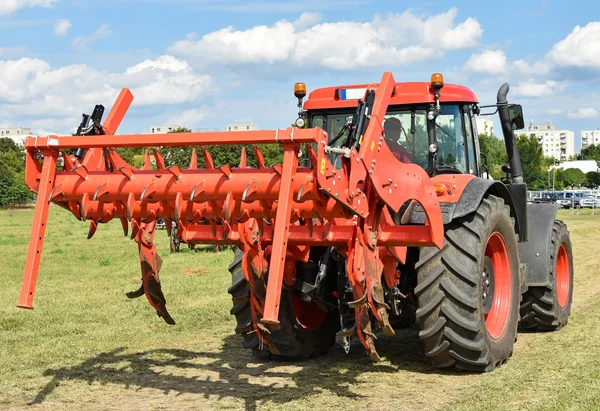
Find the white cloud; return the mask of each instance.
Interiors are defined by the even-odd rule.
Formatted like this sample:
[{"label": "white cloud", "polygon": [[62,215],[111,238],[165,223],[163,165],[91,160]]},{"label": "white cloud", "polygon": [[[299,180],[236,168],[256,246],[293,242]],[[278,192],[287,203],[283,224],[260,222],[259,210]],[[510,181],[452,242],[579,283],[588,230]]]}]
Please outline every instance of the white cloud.
[{"label": "white cloud", "polygon": [[515,96],[530,97],[539,97],[548,96],[564,90],[568,86],[564,83],[552,80],[548,80],[544,82],[538,82],[532,79],[528,79],[530,80],[519,82],[513,90]]},{"label": "white cloud", "polygon": [[526,60],[521,59],[513,62],[512,64],[515,69],[520,73],[527,75],[542,75],[550,73],[551,65],[547,61],[543,60],[536,61],[536,62],[530,65]]},{"label": "white cloud", "polygon": [[79,36],[74,39],[71,44],[73,49],[80,51],[87,50],[93,42],[107,37],[111,35],[112,31],[110,30],[108,25],[103,24],[94,32],[89,35],[85,36]]},{"label": "white cloud", "polygon": [[322,15],[319,13],[314,13],[306,12],[301,14],[301,16],[297,20],[293,22],[294,29],[298,31],[306,30],[306,29],[319,23],[322,19]]},{"label": "white cloud", "polygon": [[275,64],[288,63],[300,66],[319,66],[341,70],[377,65],[386,66],[400,66],[443,56],[446,51],[475,47],[483,31],[477,20],[470,17],[460,23],[456,24],[457,10],[453,8],[447,12],[431,16],[418,16],[409,10],[401,14],[391,13],[383,17],[377,16],[370,22],[354,22],[318,23],[320,16],[306,13],[294,22],[281,20],[270,26],[255,26],[246,30],[236,30],[230,27],[209,33],[197,40],[192,36],[177,42],[168,50],[172,54],[192,59],[199,65],[213,65],[217,66],[241,64]]},{"label": "white cloud", "polygon": [[68,19],[59,19],[61,20],[57,20],[54,26],[54,34],[61,37],[67,35],[72,25]]},{"label": "white cloud", "polygon": [[12,13],[22,8],[30,7],[41,7],[48,8],[52,6],[60,0],[0,0],[0,15],[7,15]]},{"label": "white cloud", "polygon": [[29,58],[0,61],[0,72],[4,74],[0,79],[0,117],[16,120],[23,118],[29,119],[32,127],[59,130],[74,126],[81,113],[99,103],[109,106],[114,100],[122,87],[130,87],[134,96],[135,106],[164,105],[174,105],[194,102],[205,96],[214,92],[214,87],[210,76],[196,73],[188,64],[171,56],[162,56],[154,60],[146,60],[129,68],[122,73],[101,72],[87,65],[72,65],[54,68],[44,60]]},{"label": "white cloud", "polygon": [[192,128],[197,127],[201,122],[207,118],[212,116],[213,114],[207,107],[201,106],[203,107],[188,110],[181,112],[181,113],[171,117],[166,121],[166,124],[174,124],[179,125],[183,127]]},{"label": "white cloud", "polygon": [[488,50],[481,53],[471,55],[471,56],[464,65],[465,69],[478,73],[497,74],[506,73],[507,69],[507,61],[506,56],[502,50]]},{"label": "white cloud", "polygon": [[566,38],[555,44],[548,54],[548,56],[556,65],[595,68],[600,68],[600,22],[590,22],[584,27],[576,26],[570,34]]},{"label": "white cloud", "polygon": [[552,115],[556,115],[560,116],[564,114],[564,111],[562,109],[552,108],[547,111],[547,114]]},{"label": "white cloud", "polygon": [[567,117],[568,117],[572,119],[581,119],[594,118],[599,116],[600,114],[595,108],[589,107],[585,107],[587,108],[580,108],[575,110],[571,110],[567,113]]}]

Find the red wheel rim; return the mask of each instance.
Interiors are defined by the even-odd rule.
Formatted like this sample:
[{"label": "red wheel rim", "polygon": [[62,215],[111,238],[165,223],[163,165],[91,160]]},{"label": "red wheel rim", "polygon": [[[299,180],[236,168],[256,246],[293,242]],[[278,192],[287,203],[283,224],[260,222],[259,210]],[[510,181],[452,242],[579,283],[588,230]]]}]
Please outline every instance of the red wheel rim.
[{"label": "red wheel rim", "polygon": [[313,331],[321,327],[327,316],[327,312],[323,311],[315,303],[303,301],[293,292],[292,292],[292,304],[297,324],[302,328],[308,331]]},{"label": "red wheel rim", "polygon": [[568,303],[570,287],[570,274],[568,257],[566,248],[564,244],[561,244],[558,251],[555,274],[556,280],[556,289],[558,304],[564,308]]},{"label": "red wheel rim", "polygon": [[512,287],[511,280],[511,268],[508,253],[504,239],[500,233],[494,231],[489,238],[485,250],[485,255],[491,262],[492,269],[493,291],[490,311],[484,315],[485,324],[489,335],[495,339],[499,338],[503,333],[508,320],[510,308]]}]

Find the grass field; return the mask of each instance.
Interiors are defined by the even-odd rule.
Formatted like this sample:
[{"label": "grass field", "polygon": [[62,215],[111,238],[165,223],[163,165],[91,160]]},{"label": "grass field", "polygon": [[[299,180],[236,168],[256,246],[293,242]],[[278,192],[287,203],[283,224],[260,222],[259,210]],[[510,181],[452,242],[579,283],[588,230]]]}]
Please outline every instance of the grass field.
[{"label": "grass field", "polygon": [[559,215],[568,223],[574,244],[575,280],[573,312],[568,326],[556,333],[520,334],[512,359],[498,370],[484,375],[434,370],[427,363],[415,328],[401,332],[393,337],[380,337],[376,344],[385,361],[373,365],[356,343],[348,356],[336,346],[327,356],[303,363],[261,363],[252,361],[233,332],[234,322],[229,313],[231,302],[227,290],[230,281],[227,266],[232,256],[230,251],[219,253],[185,250],[177,254],[169,254],[166,233],[158,231],[158,246],[164,261],[161,276],[168,306],[178,325],[170,327],[159,319],[145,299],[129,300],[123,294],[138,287],[140,274],[136,243],[123,237],[118,221],[100,227],[93,240],[86,240],[87,226],[56,206],[51,208],[35,303],[35,311],[16,309],[33,211],[0,211],[0,409],[231,409],[422,409],[600,409],[600,285],[596,276],[600,262],[600,215],[571,215],[567,210]]}]

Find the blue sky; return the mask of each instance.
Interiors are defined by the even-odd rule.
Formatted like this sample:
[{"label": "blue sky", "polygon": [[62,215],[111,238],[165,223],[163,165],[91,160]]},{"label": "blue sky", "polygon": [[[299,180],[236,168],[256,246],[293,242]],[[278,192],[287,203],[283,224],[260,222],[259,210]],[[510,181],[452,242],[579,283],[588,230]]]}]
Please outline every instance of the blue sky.
[{"label": "blue sky", "polygon": [[292,89],[295,81],[304,81],[310,89],[323,86],[377,81],[385,69],[393,72],[397,81],[427,81],[433,71],[443,72],[447,82],[460,83],[473,88],[482,103],[494,103],[497,89],[504,81],[511,83],[511,101],[523,103],[526,119],[538,122],[553,121],[557,127],[575,130],[577,151],[580,145],[580,130],[600,128],[600,20],[600,2],[537,0],[507,3],[462,1],[322,1],[144,0],[0,0],[0,126],[29,126],[41,133],[68,133],[79,123],[81,112],[89,112],[97,102],[110,107],[120,87],[130,87],[136,98],[119,132],[146,132],[150,126],[174,122],[192,128],[225,128],[227,123],[253,121],[263,128],[286,127],[295,117],[296,109]]}]

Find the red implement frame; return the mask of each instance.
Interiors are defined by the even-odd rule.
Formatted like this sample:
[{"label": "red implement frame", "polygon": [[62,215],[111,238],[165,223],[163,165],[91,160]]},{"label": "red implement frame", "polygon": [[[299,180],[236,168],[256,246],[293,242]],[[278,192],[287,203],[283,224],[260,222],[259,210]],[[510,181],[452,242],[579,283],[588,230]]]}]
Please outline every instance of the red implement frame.
[{"label": "red implement frame", "polygon": [[[392,73],[385,73],[380,84],[372,87],[376,94],[373,110],[359,150],[353,148],[341,169],[334,168],[326,151],[328,135],[321,128],[209,133],[179,133],[164,135],[114,135],[134,97],[126,88],[122,91],[104,124],[105,135],[74,137],[27,137],[26,180],[29,187],[38,194],[19,307],[32,308],[33,299],[50,201],[70,210],[80,220],[90,220],[89,239],[95,232],[98,225],[119,217],[126,233],[131,225],[131,238],[138,242],[143,279],[140,289],[127,295],[134,298],[144,294],[160,316],[174,324],[167,311],[158,278],[161,262],[153,245],[154,222],[158,217],[177,222],[183,240],[190,244],[237,244],[244,252],[242,268],[251,286],[253,326],[262,342],[272,348],[269,332],[279,326],[279,308],[282,286],[293,282],[295,261],[307,261],[310,245],[332,245],[347,257],[347,272],[357,300],[350,304],[356,311],[357,333],[371,357],[377,358],[370,322],[371,314],[387,334],[392,332],[383,300],[383,284],[393,288],[398,280],[396,262],[404,262],[407,246],[443,246],[443,227],[440,209],[432,182],[419,166],[397,161],[383,141],[382,122],[394,90]],[[115,149],[119,147],[256,144],[279,144],[284,151],[283,164],[266,168],[261,151],[254,147],[258,168],[248,168],[244,149],[238,169],[227,165],[215,166],[210,154],[203,149],[206,169],[197,169],[197,154],[193,152],[189,169],[183,170],[176,166],[167,167],[159,151],[153,150],[157,170],[150,170],[150,157],[147,152],[144,168],[138,170],[120,158]],[[395,225],[387,208],[398,211],[404,203],[420,202],[428,218],[425,225]],[[298,160],[299,145],[306,145],[311,167],[299,167]],[[82,161],[65,154],[65,149],[88,148]],[[253,288],[266,285],[265,300],[254,294]],[[62,169],[56,170],[59,155],[65,160]]]}]

